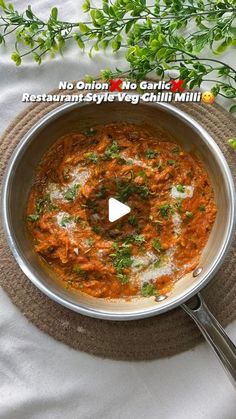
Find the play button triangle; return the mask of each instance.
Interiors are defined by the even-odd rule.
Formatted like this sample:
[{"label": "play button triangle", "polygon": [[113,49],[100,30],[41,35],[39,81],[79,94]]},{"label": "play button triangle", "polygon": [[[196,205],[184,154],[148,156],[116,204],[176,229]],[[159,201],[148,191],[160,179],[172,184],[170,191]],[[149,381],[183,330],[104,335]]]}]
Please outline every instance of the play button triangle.
[{"label": "play button triangle", "polygon": [[128,214],[131,210],[130,207],[113,198],[110,198],[108,202],[108,207],[109,221],[112,222],[113,222]]}]

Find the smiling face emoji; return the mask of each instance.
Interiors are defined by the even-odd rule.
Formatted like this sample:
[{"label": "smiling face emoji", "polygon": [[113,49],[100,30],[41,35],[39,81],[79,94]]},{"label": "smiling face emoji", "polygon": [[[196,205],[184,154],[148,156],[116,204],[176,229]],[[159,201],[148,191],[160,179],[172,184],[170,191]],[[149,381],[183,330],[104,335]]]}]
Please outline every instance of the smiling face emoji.
[{"label": "smiling face emoji", "polygon": [[201,99],[203,103],[208,104],[213,104],[215,99],[215,97],[212,92],[208,91],[206,91],[202,93],[202,95]]}]

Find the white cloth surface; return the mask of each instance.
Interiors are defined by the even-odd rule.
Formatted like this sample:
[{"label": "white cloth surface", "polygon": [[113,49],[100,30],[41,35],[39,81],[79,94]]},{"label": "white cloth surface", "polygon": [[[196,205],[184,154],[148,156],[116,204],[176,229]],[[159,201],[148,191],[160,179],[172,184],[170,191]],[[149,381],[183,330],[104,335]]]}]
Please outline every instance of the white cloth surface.
[{"label": "white cloth surface", "polygon": [[[157,419],[236,419],[236,403],[234,390],[225,373],[207,344],[203,343],[193,350],[171,358],[149,362],[122,362],[100,359],[71,349],[45,335],[27,321],[13,305],[4,292],[0,289],[0,419],[121,419]],[[109,54],[96,55],[92,61],[72,45],[64,58],[49,59],[39,67],[28,60],[20,68],[16,68],[9,58],[9,48],[0,50],[0,128],[2,132],[19,111],[25,108],[25,104],[21,103],[22,92],[37,93],[46,92],[57,87],[60,80],[70,80],[81,79],[86,74],[97,74],[99,69],[117,65],[121,59],[112,60]],[[65,0],[31,0],[32,8],[44,18],[49,12],[51,6],[58,5],[60,14],[63,19],[79,19],[81,1]],[[236,321],[227,328],[230,338],[236,341]],[[21,10],[28,5],[28,0],[14,2],[16,8]],[[226,58],[230,63],[234,59],[227,54]]]}]

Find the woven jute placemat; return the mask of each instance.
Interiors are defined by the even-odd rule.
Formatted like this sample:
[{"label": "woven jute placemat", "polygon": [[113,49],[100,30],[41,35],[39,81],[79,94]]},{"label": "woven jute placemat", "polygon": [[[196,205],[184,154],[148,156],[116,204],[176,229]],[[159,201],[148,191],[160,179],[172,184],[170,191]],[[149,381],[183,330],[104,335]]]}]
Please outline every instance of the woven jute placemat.
[{"label": "woven jute placemat", "polygon": [[[0,257],[1,263],[0,284],[9,296],[12,301],[27,318],[42,331],[75,349],[99,356],[115,359],[130,360],[149,360],[174,355],[192,348],[201,341],[201,335],[194,323],[180,307],[172,311],[152,318],[127,322],[105,321],[82,316],[67,309],[52,301],[38,290],[21,271],[10,252],[3,233],[1,229],[0,244]],[[218,274],[202,292],[209,307],[220,322],[224,326],[236,318],[236,240],[234,240],[224,264]],[[223,152],[236,179],[236,154],[227,144],[227,138],[236,137],[236,120],[218,105],[190,104],[180,104],[177,106],[196,119],[212,136]],[[26,108],[10,125],[1,138],[0,151],[0,174],[2,178],[6,164],[14,149],[25,133],[42,117],[60,104],[56,103],[36,103]],[[76,93],[71,90],[62,94]],[[54,94],[62,93],[54,90]]]}]

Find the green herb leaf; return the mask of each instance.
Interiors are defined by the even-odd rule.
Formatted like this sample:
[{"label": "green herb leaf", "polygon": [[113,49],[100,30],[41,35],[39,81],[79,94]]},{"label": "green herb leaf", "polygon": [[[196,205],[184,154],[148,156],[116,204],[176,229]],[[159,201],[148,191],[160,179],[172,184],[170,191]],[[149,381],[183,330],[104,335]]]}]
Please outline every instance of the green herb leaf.
[{"label": "green herb leaf", "polygon": [[137,186],[136,191],[141,197],[142,198],[144,199],[147,198],[150,192],[148,186],[146,185],[139,185],[141,186]]},{"label": "green herb leaf", "polygon": [[205,209],[205,205],[201,204],[200,203],[199,210],[201,212],[205,212],[206,208]]},{"label": "green herb leaf", "polygon": [[40,214],[44,212],[45,211],[49,211],[49,212],[60,209],[52,203],[49,194],[44,195],[46,196],[41,197],[36,200],[36,205],[35,209],[37,214]]},{"label": "green herb leaf", "polygon": [[164,204],[160,207],[159,208],[159,212],[162,217],[162,218],[167,219],[169,214],[170,206],[167,202],[166,204]]},{"label": "green herb leaf", "polygon": [[70,224],[71,218],[72,217],[68,215],[64,215],[61,220],[61,223],[60,223],[62,227],[66,227],[69,222]]},{"label": "green herb leaf", "polygon": [[123,285],[127,284],[129,281],[128,276],[126,274],[118,273],[117,272],[117,276],[121,283]]},{"label": "green herb leaf", "polygon": [[157,151],[149,149],[145,154],[146,158],[149,159],[154,159],[159,153]]},{"label": "green herb leaf", "polygon": [[159,239],[155,238],[154,237],[152,244],[153,248],[158,252],[160,252],[162,249],[162,247]]},{"label": "green herb leaf", "polygon": [[189,211],[185,211],[187,212],[185,213],[187,218],[190,219],[194,218],[193,217],[193,213]]},{"label": "green herb leaf", "polygon": [[177,198],[174,205],[178,212],[182,212],[182,202],[181,198]]},{"label": "green herb leaf", "polygon": [[77,214],[74,218],[74,220],[77,224],[78,223],[81,221],[81,217],[78,215]]},{"label": "green herb leaf", "polygon": [[135,227],[138,225],[138,221],[136,216],[135,215],[131,215],[130,217],[129,215],[128,222],[129,224]]},{"label": "green herb leaf", "polygon": [[72,271],[77,274],[79,275],[83,274],[83,270],[82,270],[80,265],[78,264],[74,264],[76,265],[73,265]]},{"label": "green herb leaf", "polygon": [[138,236],[138,234],[133,236],[132,237],[132,238],[135,244],[139,245],[140,246],[146,241],[144,236],[139,234]]},{"label": "green herb leaf", "polygon": [[40,217],[39,214],[31,214],[27,216],[27,221],[33,222],[38,221]]},{"label": "green herb leaf", "polygon": [[133,261],[131,258],[132,252],[131,248],[131,244],[127,243],[123,243],[120,247],[116,242],[113,243],[113,247],[115,250],[115,252],[111,253],[110,256],[112,260],[113,266],[115,267],[118,278],[122,280],[121,282],[123,283],[123,279],[122,278],[124,277],[126,282],[127,277],[125,273],[124,275],[123,269],[126,269],[131,267],[133,263]]},{"label": "green herb leaf", "polygon": [[179,154],[180,150],[180,148],[179,147],[175,147],[172,149],[172,153],[175,154]]},{"label": "green herb leaf", "polygon": [[155,267],[153,268],[157,268],[156,269],[160,267],[161,265],[161,259],[160,259],[156,261],[153,266]]},{"label": "green herb leaf", "polygon": [[85,157],[89,159],[88,160],[92,162],[93,163],[97,164],[98,162],[98,157],[96,152],[88,152],[90,153],[85,153]]},{"label": "green herb leaf", "polygon": [[92,227],[92,229],[96,234],[100,234],[101,232],[101,228],[99,226],[95,225]]},{"label": "green herb leaf", "polygon": [[107,147],[104,153],[104,158],[105,160],[109,160],[114,158],[118,158],[120,157],[119,153],[120,149],[118,144],[117,141],[113,140],[112,143],[113,144],[109,147]]},{"label": "green herb leaf", "polygon": [[64,198],[68,201],[74,201],[76,197],[77,192],[79,188],[79,184],[74,184],[74,185],[68,188],[64,195]]},{"label": "green herb leaf", "polygon": [[92,238],[88,238],[87,243],[89,247],[92,247],[94,243],[94,239],[91,237]]},{"label": "green herb leaf", "polygon": [[142,285],[141,292],[142,296],[147,297],[159,295],[159,294],[154,284],[150,283],[146,283]]},{"label": "green herb leaf", "polygon": [[176,186],[176,190],[181,193],[184,193],[185,191],[185,187],[183,185],[179,184]]},{"label": "green herb leaf", "polygon": [[83,133],[88,137],[89,137],[93,136],[97,134],[97,130],[93,128],[89,128],[83,131]]}]

